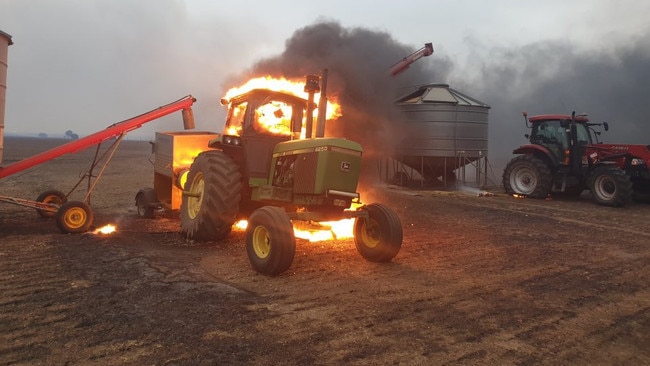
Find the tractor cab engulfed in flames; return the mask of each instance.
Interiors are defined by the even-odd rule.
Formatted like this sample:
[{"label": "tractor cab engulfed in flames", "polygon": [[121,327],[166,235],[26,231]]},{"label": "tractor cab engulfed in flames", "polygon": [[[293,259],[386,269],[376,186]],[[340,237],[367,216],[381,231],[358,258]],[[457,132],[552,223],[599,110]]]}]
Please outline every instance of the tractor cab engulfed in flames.
[{"label": "tractor cab engulfed in flames", "polygon": [[255,89],[228,101],[229,111],[223,135],[210,141],[209,147],[223,151],[241,168],[243,180],[248,182],[246,192],[251,198],[250,207],[243,207],[241,215],[245,216],[266,202],[281,201],[300,209],[307,208],[324,220],[330,220],[329,213],[338,213],[350,207],[353,200],[357,200],[360,195],[356,192],[360,171],[362,149],[359,144],[348,140],[322,137],[305,139],[305,131],[308,124],[309,102],[299,97],[265,89]]},{"label": "tractor cab engulfed in flames", "polygon": [[234,158],[239,165],[247,168],[249,178],[258,179],[268,179],[273,147],[279,143],[299,138],[305,118],[306,100],[280,92],[262,89],[256,89],[236,97],[231,100],[223,135],[210,141],[209,147],[221,149]]}]

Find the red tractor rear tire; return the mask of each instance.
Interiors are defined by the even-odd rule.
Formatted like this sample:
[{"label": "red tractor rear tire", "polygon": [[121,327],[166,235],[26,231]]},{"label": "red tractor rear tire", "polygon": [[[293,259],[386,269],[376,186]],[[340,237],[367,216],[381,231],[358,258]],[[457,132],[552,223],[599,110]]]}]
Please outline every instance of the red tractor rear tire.
[{"label": "red tractor rear tire", "polygon": [[188,239],[201,241],[220,240],[227,236],[230,232],[239,210],[239,205],[241,198],[241,175],[238,165],[222,151],[208,151],[199,154],[191,165],[182,199],[180,216],[181,222],[181,232]]},{"label": "red tractor rear tire", "polygon": [[502,180],[504,189],[507,194],[515,194],[525,196],[532,198],[546,198],[551,191],[552,179],[552,173],[550,168],[544,161],[533,155],[520,155],[511,160],[507,165],[502,176]]},{"label": "red tractor rear tire", "polygon": [[629,176],[617,166],[602,165],[595,168],[590,175],[589,182],[589,187],[591,191],[593,199],[597,204],[613,207],[620,207],[630,202],[632,198],[632,183]]}]

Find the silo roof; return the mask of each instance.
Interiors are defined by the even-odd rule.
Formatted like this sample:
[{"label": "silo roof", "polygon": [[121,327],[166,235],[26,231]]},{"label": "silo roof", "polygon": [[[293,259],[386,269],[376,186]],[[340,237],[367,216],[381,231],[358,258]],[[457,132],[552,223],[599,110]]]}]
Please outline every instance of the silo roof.
[{"label": "silo roof", "polygon": [[420,86],[414,91],[398,99],[395,103],[412,104],[435,103],[442,103],[467,106],[478,106],[488,108],[491,106],[468,96],[456,90],[451,88],[446,84],[429,84]]},{"label": "silo roof", "polygon": [[0,30],[0,36],[1,36],[5,37],[8,41],[8,45],[13,45],[12,36]]}]

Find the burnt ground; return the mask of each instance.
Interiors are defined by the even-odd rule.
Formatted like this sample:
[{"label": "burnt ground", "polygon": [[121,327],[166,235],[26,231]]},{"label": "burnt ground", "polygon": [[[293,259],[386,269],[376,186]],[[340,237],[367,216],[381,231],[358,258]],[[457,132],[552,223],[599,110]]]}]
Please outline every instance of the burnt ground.
[{"label": "burnt ground", "polygon": [[[515,199],[495,190],[495,197],[479,197],[459,192],[405,190],[387,186],[377,187],[372,199],[387,204],[399,214],[404,230],[403,248],[390,264],[367,263],[355,250],[353,239],[312,243],[298,239],[295,261],[287,273],[271,278],[256,274],[249,266],[241,230],[222,242],[192,243],[180,238],[177,214],[164,213],[151,220],[137,218],[132,199],[139,188],[151,185],[152,173],[147,142],[124,141],[91,200],[96,224],[117,223],[118,232],[108,236],[90,234],[62,235],[52,220],[39,218],[32,209],[0,204],[0,364],[149,364],[164,365],[241,364],[405,364],[650,364],[650,231],[648,224],[650,205],[634,203],[620,210],[591,204],[587,193],[575,201],[556,197],[549,200]],[[1,195],[32,199],[45,189],[69,190],[92,158],[93,150],[68,155],[0,181]],[[4,165],[45,148],[49,140],[6,139]]]}]

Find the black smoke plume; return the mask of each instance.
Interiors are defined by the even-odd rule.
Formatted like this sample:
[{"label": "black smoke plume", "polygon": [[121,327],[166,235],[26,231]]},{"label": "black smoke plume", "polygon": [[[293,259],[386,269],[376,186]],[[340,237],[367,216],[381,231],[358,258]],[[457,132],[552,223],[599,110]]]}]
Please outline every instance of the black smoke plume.
[{"label": "black smoke plume", "polygon": [[[587,113],[593,122],[608,121],[612,127],[599,138],[608,142],[650,144],[650,131],[648,119],[650,112],[650,34],[596,50],[581,50],[568,41],[551,40],[510,48],[494,48],[482,53],[476,52],[463,64],[436,51],[432,56],[416,62],[405,72],[395,77],[388,75],[391,66],[422,46],[401,44],[385,32],[359,28],[347,28],[334,21],[315,23],[298,30],[287,40],[284,53],[259,61],[245,73],[230,80],[229,86],[236,85],[252,77],[267,75],[301,78],[325,68],[329,70],[328,95],[336,94],[343,107],[343,117],[328,126],[327,135],[344,137],[362,143],[365,153],[389,152],[393,143],[401,139],[395,126],[404,121],[392,104],[401,91],[426,83],[445,83],[491,106],[489,121],[489,158],[493,167],[493,183],[498,184],[503,167],[512,156],[512,149],[526,142],[523,135],[528,132],[521,116],[523,110],[530,115],[552,113]],[[421,42],[443,42],[432,37]],[[481,45],[476,45],[479,50],[487,49]]]},{"label": "black smoke plume", "polygon": [[[403,87],[423,84],[440,78],[448,73],[451,63],[443,57],[437,61],[435,70],[427,69],[424,63],[415,63],[405,72],[395,77],[390,77],[389,67],[423,46],[405,45],[394,40],[388,33],[360,28],[346,28],[334,21],[314,23],[298,30],[286,41],[285,50],[280,55],[259,61],[246,73],[230,81],[234,85],[256,76],[270,75],[275,77],[302,78],[306,75],[319,73],[324,68],[328,69],[328,79],[327,92],[328,96],[336,96],[342,107],[343,117],[327,125],[326,136],[344,137],[362,144],[366,154],[372,151],[390,151],[392,142],[396,141],[395,121],[400,118],[393,105],[398,90]],[[423,39],[422,45],[429,40]]]},{"label": "black smoke plume", "polygon": [[490,105],[489,130],[490,159],[494,164],[496,174],[500,175],[505,164],[512,156],[512,149],[526,142],[524,135],[527,131],[521,113],[526,110],[529,115],[555,113],[562,114],[587,113],[592,122],[610,122],[610,131],[600,134],[600,140],[612,143],[650,144],[650,102],[650,35],[646,34],[599,50],[582,50],[567,41],[547,41],[530,44],[519,48],[505,48],[493,49],[485,56],[475,57],[469,67],[478,71],[475,78],[455,78],[451,83]]}]

